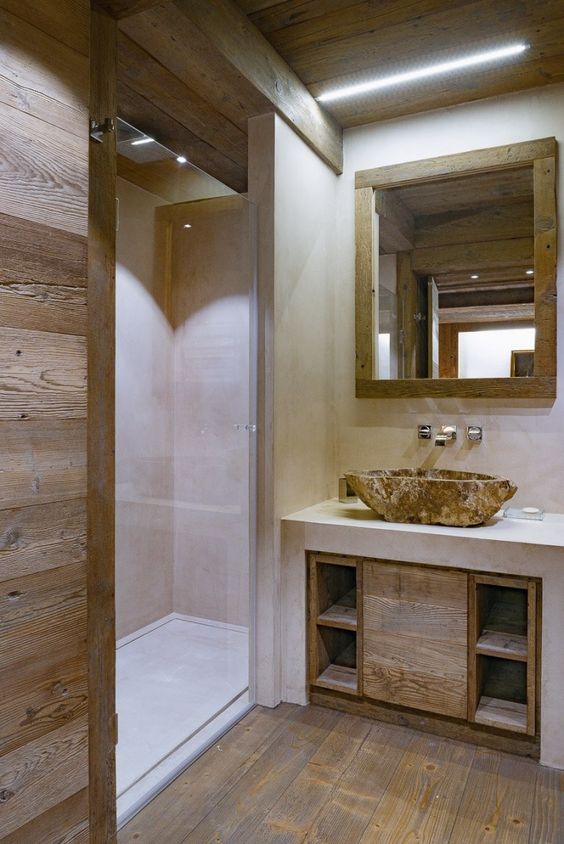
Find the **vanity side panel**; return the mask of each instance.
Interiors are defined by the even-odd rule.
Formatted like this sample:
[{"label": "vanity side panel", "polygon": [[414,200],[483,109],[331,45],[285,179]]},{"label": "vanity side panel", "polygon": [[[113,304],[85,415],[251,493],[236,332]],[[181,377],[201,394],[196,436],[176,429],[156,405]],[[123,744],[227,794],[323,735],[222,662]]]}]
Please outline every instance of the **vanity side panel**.
[{"label": "vanity side panel", "polygon": [[377,561],[364,561],[363,606],[363,679],[365,696],[395,704],[464,719],[467,713],[467,627],[468,623],[467,592],[467,574],[462,572]]}]

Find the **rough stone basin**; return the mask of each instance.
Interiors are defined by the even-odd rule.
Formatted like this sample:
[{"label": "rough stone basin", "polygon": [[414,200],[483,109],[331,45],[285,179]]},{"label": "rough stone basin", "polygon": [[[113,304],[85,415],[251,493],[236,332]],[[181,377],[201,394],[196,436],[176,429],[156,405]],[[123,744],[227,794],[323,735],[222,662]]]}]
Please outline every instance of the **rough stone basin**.
[{"label": "rough stone basin", "polygon": [[510,480],[489,475],[442,469],[352,470],[345,473],[346,479],[357,495],[364,503],[387,521],[392,522],[435,524],[464,527],[481,524],[489,520],[517,490],[517,486]]}]

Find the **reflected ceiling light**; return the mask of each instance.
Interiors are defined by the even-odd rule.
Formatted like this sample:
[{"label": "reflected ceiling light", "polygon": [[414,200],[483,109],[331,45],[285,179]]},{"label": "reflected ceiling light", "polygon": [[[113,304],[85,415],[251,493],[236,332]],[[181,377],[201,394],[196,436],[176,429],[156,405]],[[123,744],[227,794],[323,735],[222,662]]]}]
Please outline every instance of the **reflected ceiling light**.
[{"label": "reflected ceiling light", "polygon": [[181,155],[179,155],[178,157],[177,155],[176,161],[180,164],[185,164],[189,161],[188,160],[185,156]]},{"label": "reflected ceiling light", "polygon": [[534,270],[533,269],[530,269],[526,270],[526,272],[527,275],[532,275],[534,274]]},{"label": "reflected ceiling light", "polygon": [[192,226],[192,225],[187,223],[186,225],[185,223],[183,227],[186,229],[190,229]]},{"label": "reflected ceiling light", "polygon": [[473,274],[469,277],[474,280],[479,279],[479,275],[477,274]]},{"label": "reflected ceiling light", "polygon": [[332,90],[325,92],[316,98],[321,102],[328,102],[403,84],[420,79],[444,74],[465,68],[497,61],[522,53],[528,48],[527,44],[519,43],[493,50],[472,54],[462,58],[424,67],[418,69]]},{"label": "reflected ceiling light", "polygon": [[131,145],[134,146],[150,143],[154,142],[154,139],[149,137],[146,137],[139,139],[132,141],[131,140]]}]

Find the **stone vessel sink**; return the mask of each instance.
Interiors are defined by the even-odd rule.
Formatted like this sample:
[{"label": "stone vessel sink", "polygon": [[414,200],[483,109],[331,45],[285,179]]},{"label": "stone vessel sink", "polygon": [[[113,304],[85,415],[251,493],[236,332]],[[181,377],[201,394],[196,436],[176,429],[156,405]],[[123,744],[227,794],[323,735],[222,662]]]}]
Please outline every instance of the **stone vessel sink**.
[{"label": "stone vessel sink", "polygon": [[442,469],[400,469],[382,470],[352,470],[345,473],[346,479],[357,495],[364,503],[387,521],[392,522],[435,524],[464,527],[482,524],[490,519],[517,490],[517,486],[510,480],[489,475]]}]

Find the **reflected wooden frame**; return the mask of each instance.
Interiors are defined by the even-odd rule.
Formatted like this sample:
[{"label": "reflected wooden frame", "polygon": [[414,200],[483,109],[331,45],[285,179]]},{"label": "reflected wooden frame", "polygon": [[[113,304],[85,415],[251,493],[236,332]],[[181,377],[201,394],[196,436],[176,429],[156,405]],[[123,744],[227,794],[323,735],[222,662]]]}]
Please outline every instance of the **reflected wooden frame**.
[{"label": "reflected wooden frame", "polygon": [[[355,244],[356,252],[355,275],[356,398],[456,397],[527,398],[552,399],[556,398],[556,283],[557,237],[556,180],[557,146],[555,137],[537,140],[360,171],[355,173]],[[535,358],[534,376],[527,378],[499,378],[465,379],[454,378],[381,380],[374,378],[373,340],[375,325],[373,280],[375,264],[374,247],[375,191],[390,188],[521,167],[529,164],[533,170],[534,200]]]}]

